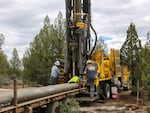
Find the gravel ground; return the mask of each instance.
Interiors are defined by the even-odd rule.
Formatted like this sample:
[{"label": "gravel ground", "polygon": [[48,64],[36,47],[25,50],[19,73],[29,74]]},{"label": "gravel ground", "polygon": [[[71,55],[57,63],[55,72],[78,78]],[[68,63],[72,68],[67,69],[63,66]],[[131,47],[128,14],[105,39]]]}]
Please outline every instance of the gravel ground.
[{"label": "gravel ground", "polygon": [[136,97],[134,97],[130,95],[130,91],[125,91],[127,92],[122,92],[119,94],[119,98],[120,99],[116,100],[111,99],[105,102],[90,102],[82,103],[80,109],[82,113],[149,113],[146,110],[147,107],[150,107],[150,103],[146,102],[141,102],[140,105],[137,105],[136,102]]}]

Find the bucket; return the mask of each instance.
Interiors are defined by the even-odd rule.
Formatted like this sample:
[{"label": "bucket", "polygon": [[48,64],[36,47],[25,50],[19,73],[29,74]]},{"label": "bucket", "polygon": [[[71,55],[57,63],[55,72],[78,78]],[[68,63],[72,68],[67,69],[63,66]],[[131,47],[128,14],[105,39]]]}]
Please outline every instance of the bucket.
[{"label": "bucket", "polygon": [[119,98],[118,99],[118,94],[117,87],[113,86],[112,88],[111,86],[112,98],[114,100],[118,100]]}]

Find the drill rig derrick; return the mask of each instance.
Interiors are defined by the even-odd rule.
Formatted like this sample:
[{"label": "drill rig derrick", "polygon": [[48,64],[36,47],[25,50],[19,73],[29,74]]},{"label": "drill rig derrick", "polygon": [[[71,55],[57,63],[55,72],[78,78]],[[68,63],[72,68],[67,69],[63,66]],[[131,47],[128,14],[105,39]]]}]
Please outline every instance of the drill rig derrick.
[{"label": "drill rig derrick", "polygon": [[88,59],[88,57],[90,50],[90,30],[91,18],[91,14],[90,9],[91,11],[90,4],[90,0],[66,0],[66,35],[67,51],[65,61],[65,72],[74,76],[74,75],[78,75],[82,73],[84,69],[86,60]]}]

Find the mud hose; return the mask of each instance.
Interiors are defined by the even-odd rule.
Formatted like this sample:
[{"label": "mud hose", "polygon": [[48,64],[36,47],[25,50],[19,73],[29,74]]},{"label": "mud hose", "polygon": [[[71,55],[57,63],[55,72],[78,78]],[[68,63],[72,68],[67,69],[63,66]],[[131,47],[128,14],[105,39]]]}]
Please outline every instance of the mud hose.
[{"label": "mud hose", "polygon": [[91,23],[90,26],[95,35],[95,40],[94,45],[91,51],[90,56],[90,58],[96,46],[97,38],[97,34],[93,26],[92,25]]}]

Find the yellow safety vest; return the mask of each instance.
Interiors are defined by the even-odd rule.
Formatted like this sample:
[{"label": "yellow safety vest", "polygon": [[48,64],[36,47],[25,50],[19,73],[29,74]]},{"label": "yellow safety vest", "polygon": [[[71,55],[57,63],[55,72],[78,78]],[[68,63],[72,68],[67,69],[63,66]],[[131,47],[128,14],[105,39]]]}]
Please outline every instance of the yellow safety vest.
[{"label": "yellow safety vest", "polygon": [[78,76],[74,76],[67,82],[72,83],[78,83],[80,78]]}]

